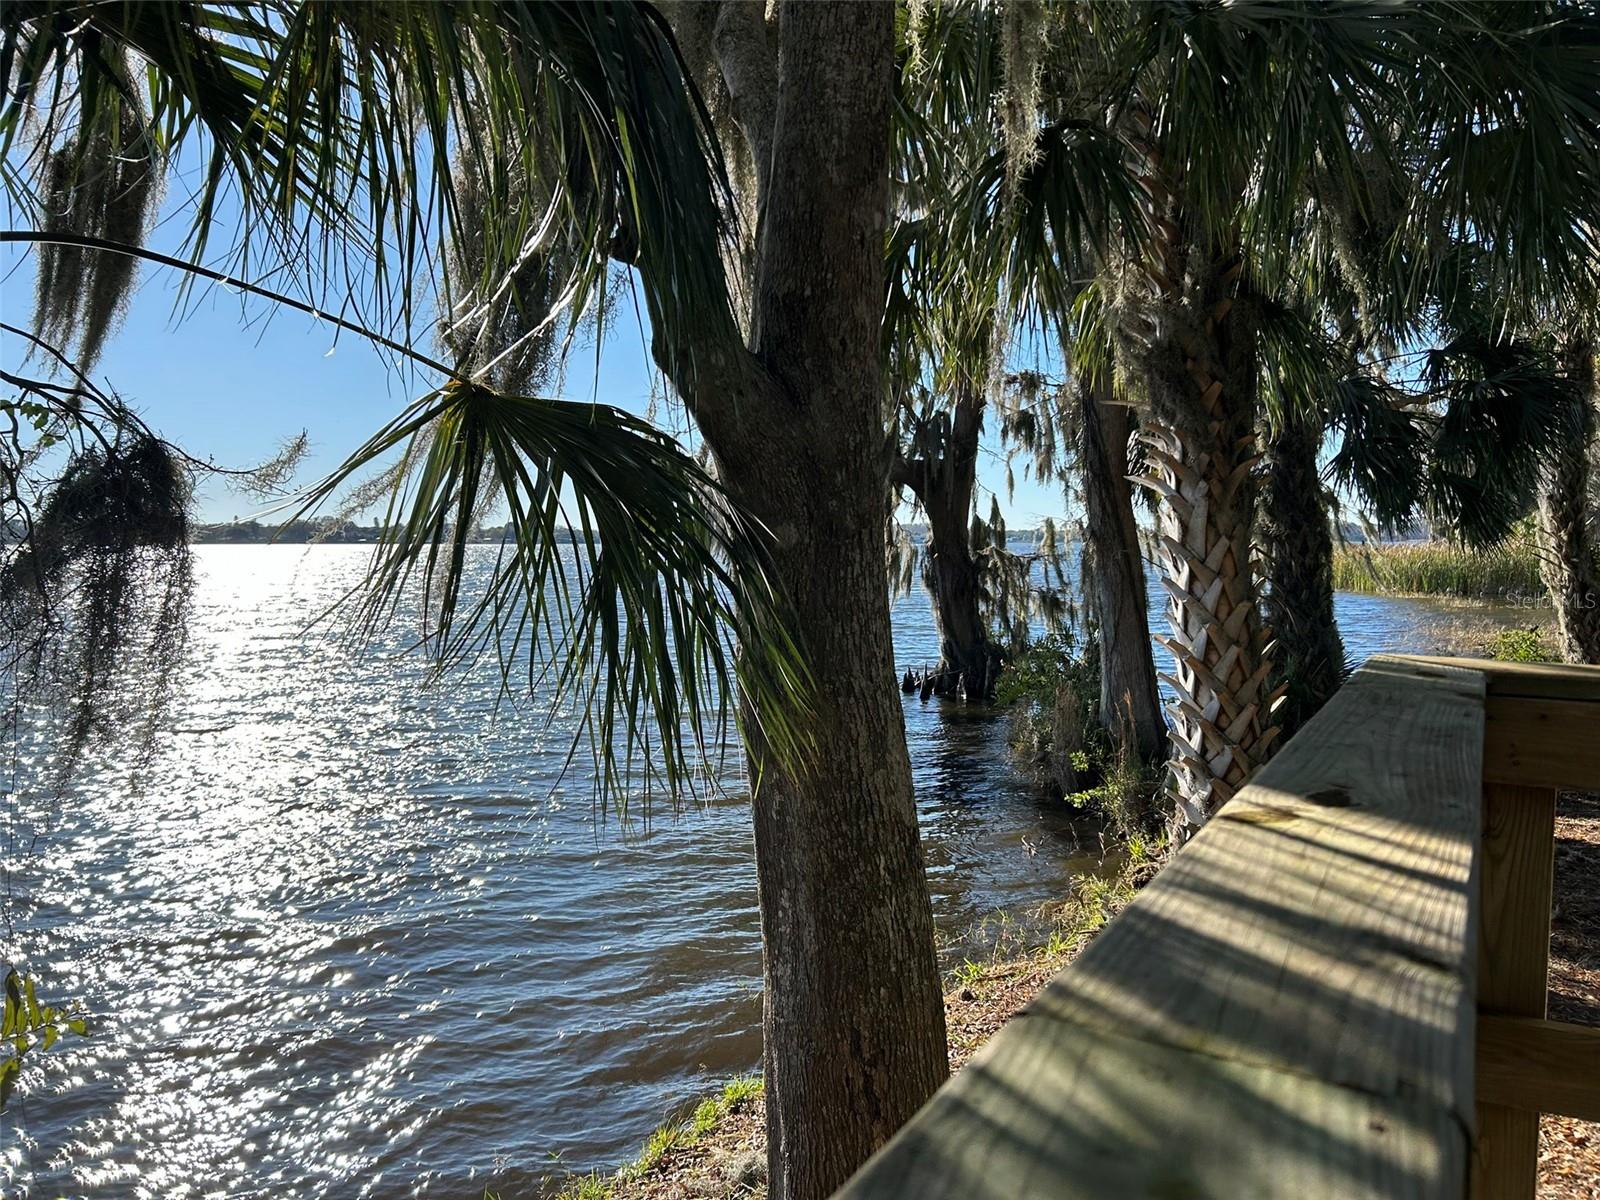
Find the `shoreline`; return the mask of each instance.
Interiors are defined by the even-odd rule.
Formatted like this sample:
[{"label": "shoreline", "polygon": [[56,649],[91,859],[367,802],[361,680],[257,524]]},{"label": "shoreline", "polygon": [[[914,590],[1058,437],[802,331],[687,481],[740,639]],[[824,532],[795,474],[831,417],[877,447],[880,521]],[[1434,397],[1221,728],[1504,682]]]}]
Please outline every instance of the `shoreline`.
[{"label": "shoreline", "polygon": [[[738,1076],[717,1094],[686,1105],[681,1116],[665,1123],[649,1139],[639,1157],[610,1174],[596,1172],[549,1181],[543,1194],[550,1200],[754,1200],[765,1196],[765,1118],[758,1076]],[[1108,879],[1083,878],[1071,897],[1030,910],[1030,916],[1047,920],[1056,930],[1047,942],[1026,948],[1014,944],[1020,930],[1038,925],[1003,918],[987,962],[964,961],[946,974],[945,1004],[951,1074],[963,1067],[1002,1025],[1038,995],[1050,978],[1071,961],[1160,868],[1161,859],[1131,861]],[[1555,900],[1550,967],[1550,1012],[1557,1019],[1600,1026],[1600,794],[1562,796],[1557,810]],[[1600,1124],[1546,1114],[1541,1121],[1537,1200],[1600,1200]],[[484,1200],[518,1200],[510,1195],[498,1196],[490,1187]]]},{"label": "shoreline", "polygon": [[[996,914],[977,923],[984,929],[992,920],[998,929],[984,961],[965,959],[945,973],[945,1009],[951,1074],[962,1068],[1010,1018],[1027,1005],[1062,967],[1072,960],[1160,868],[1155,858],[1132,858],[1108,876],[1080,875],[1070,896],[1028,908],[1020,914]],[[765,1113],[758,1076],[736,1076],[714,1094],[688,1103],[650,1136],[638,1157],[610,1173],[594,1172],[549,1180],[541,1194],[549,1200],[744,1200],[765,1195]],[[498,1195],[490,1185],[484,1200],[520,1200],[513,1195]],[[1050,931],[1042,942],[1027,934],[1043,927]]]}]

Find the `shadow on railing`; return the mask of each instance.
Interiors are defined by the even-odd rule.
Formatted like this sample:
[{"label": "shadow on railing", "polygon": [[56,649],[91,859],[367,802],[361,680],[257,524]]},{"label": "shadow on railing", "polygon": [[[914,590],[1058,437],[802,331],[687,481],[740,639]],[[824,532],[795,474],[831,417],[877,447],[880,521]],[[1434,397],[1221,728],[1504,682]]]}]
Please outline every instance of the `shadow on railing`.
[{"label": "shadow on railing", "polygon": [[1555,794],[1560,787],[1600,789],[1600,668],[1524,667],[1465,659],[1373,658],[1086,950],[838,1194],[851,1200],[1185,1197],[1464,1197],[1532,1197],[1540,1110],[1600,1120],[1600,1030],[1545,1021]]}]

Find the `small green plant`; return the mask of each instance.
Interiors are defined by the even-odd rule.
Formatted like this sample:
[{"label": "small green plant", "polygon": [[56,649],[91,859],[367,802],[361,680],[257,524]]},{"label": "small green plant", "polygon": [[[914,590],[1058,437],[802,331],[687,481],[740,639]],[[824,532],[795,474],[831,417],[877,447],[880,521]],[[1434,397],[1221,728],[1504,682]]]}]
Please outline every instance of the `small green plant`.
[{"label": "small green plant", "polygon": [[1523,663],[1537,663],[1558,661],[1560,657],[1555,648],[1545,638],[1543,631],[1537,627],[1530,627],[1526,629],[1516,628],[1501,630],[1490,639],[1486,647],[1489,657],[1501,661]]},{"label": "small green plant", "polygon": [[42,1004],[38,1001],[35,982],[12,969],[5,975],[3,1016],[0,1020],[0,1039],[8,1046],[9,1052],[0,1062],[0,1112],[4,1109],[21,1070],[24,1057],[37,1046],[39,1051],[48,1051],[65,1030],[82,1037],[87,1031],[86,1020],[79,1014],[69,1014],[66,1010]]},{"label": "small green plant", "polygon": [[598,1172],[592,1172],[588,1175],[571,1177],[559,1195],[558,1200],[611,1200],[615,1190],[615,1178],[603,1176]]},{"label": "small green plant", "polygon": [[956,983],[960,986],[966,988],[972,987],[982,978],[984,967],[968,958],[963,960],[952,973]]}]

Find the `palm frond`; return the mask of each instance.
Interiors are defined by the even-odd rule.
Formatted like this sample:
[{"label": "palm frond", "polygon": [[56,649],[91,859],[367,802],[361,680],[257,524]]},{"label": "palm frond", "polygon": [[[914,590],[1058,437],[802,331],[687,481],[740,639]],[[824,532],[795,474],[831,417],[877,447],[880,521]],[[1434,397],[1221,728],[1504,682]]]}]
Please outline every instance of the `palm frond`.
[{"label": "palm frond", "polygon": [[[361,623],[369,630],[385,625],[412,599],[423,620],[423,644],[443,667],[491,655],[508,681],[519,671],[543,702],[577,712],[574,748],[591,747],[599,794],[626,803],[635,786],[661,782],[673,798],[695,792],[695,763],[718,758],[734,721],[786,764],[802,764],[809,747],[810,678],[799,648],[789,635],[765,551],[766,532],[739,513],[714,481],[667,437],[635,416],[607,406],[503,395],[470,383],[452,383],[413,404],[310,492],[306,509],[326,501],[358,473],[399,453],[405,456],[390,496],[384,532],[359,598]],[[510,513],[509,536],[501,546],[469,549],[483,494],[492,488]]]},{"label": "palm frond", "polygon": [[1411,399],[1375,372],[1361,371],[1346,376],[1325,397],[1324,419],[1335,448],[1326,473],[1338,486],[1358,497],[1372,512],[1380,527],[1387,530],[1402,528],[1418,513],[1424,497],[1428,422]]},{"label": "palm frond", "polygon": [[[674,347],[726,338],[734,328],[720,257],[728,188],[714,137],[664,21],[651,7],[590,0],[435,3],[261,0],[195,5],[19,0],[0,14],[0,63],[9,84],[0,106],[0,149],[17,165],[4,179],[14,206],[36,214],[43,198],[29,180],[64,150],[77,154],[76,176],[93,179],[108,145],[128,145],[127,112],[142,112],[142,141],[164,166],[183,144],[198,147],[205,165],[191,203],[182,256],[192,262],[226,260],[230,273],[256,278],[271,270],[315,302],[330,295],[372,327],[410,332],[446,234],[463,219],[463,179],[479,190],[472,217],[483,224],[480,285],[487,291],[558,234],[581,249],[555,293],[580,314],[603,296],[609,260],[617,254],[639,267],[653,318]],[[517,176],[535,182],[542,207],[521,202],[529,190],[505,186]]]},{"label": "palm frond", "polygon": [[1529,2],[1446,5],[1449,19],[1438,21],[1424,53],[1416,56],[1405,81],[1410,96],[1404,129],[1407,164],[1418,177],[1409,219],[1415,239],[1429,239],[1439,229],[1452,238],[1479,242],[1486,250],[1479,264],[1500,317],[1525,322],[1560,308],[1576,296],[1591,305],[1600,288],[1600,13],[1590,4]]},{"label": "palm frond", "polygon": [[[552,684],[551,698],[577,707],[603,796],[625,798],[633,776],[664,781],[675,797],[693,789],[691,755],[712,752],[732,720],[787,765],[802,764],[810,682],[767,569],[764,536],[688,456],[645,422],[605,407],[508,396],[477,379],[517,380],[477,353],[486,340],[515,346],[602,312],[614,261],[635,267],[654,333],[677,378],[693,380],[697,354],[720,354],[739,337],[722,265],[731,200],[716,138],[668,27],[654,7],[597,0],[432,3],[260,0],[195,5],[19,0],[0,9],[0,139],[8,198],[36,227],[5,236],[110,259],[140,256],[316,313],[450,379],[383,429],[310,496],[324,502],[364,467],[396,453],[389,531],[356,603],[367,626],[393,616],[413,586],[420,589],[427,647],[444,666],[487,652]],[[202,169],[182,213],[187,225],[179,254],[158,255],[139,246],[144,229],[116,231],[91,214],[68,229],[46,230],[39,172],[54,166],[85,182],[133,144],[155,171],[198,149]],[[451,367],[414,350],[411,333],[440,275],[467,305]],[[492,503],[509,507],[512,531],[480,589],[468,568],[470,527]],[[471,243],[446,272],[440,250]],[[529,361],[542,370],[552,363],[543,345]]]},{"label": "palm frond", "polygon": [[1533,505],[1540,463],[1554,447],[1576,438],[1574,382],[1560,373],[1553,356],[1529,342],[1464,333],[1428,352],[1423,375],[1441,411],[1430,449],[1427,502],[1440,518],[1472,545],[1489,545],[1504,538]]}]

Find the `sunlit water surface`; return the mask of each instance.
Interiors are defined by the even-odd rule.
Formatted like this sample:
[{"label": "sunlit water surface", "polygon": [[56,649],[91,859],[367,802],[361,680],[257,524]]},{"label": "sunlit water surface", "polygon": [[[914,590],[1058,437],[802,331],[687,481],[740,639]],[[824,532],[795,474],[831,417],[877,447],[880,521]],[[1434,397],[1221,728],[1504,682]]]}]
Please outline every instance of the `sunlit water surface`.
[{"label": "sunlit water surface", "polygon": [[[748,816],[741,798],[627,821],[595,811],[583,781],[554,784],[570,740],[569,718],[496,703],[498,676],[485,669],[425,689],[421,665],[393,644],[366,651],[306,626],[360,577],[368,551],[360,547],[200,547],[191,650],[170,724],[134,787],[125,768],[90,770],[56,806],[12,811],[7,822],[7,952],[38,975],[43,996],[80,998],[94,1018],[90,1034],[38,1055],[4,1120],[0,1189],[6,1197],[465,1197],[530,1195],[551,1175],[617,1163],[684,1099],[759,1063],[759,944]],[[954,954],[981,917],[1058,896],[1102,857],[1097,835],[1020,779],[1004,754],[1004,724],[981,709],[909,699],[905,715],[936,914]],[[1426,602],[1340,596],[1339,615],[1351,655],[1436,648],[1460,612]],[[895,603],[896,649],[903,668],[938,657],[925,596],[919,591]]]}]

